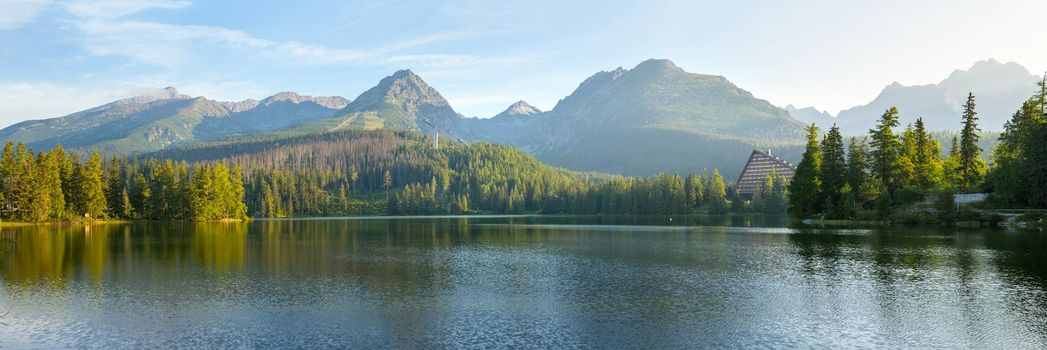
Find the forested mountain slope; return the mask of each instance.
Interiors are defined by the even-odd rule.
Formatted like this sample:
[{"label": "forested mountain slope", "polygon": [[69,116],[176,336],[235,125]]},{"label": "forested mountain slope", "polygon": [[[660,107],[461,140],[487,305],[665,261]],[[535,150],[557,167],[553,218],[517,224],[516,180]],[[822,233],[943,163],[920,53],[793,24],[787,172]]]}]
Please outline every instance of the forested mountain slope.
[{"label": "forested mountain slope", "polygon": [[333,132],[264,138],[257,137],[209,143],[149,154],[147,159],[166,159],[193,164],[225,163],[228,168],[243,169],[247,206],[251,215],[266,217],[375,213],[396,214],[501,213],[653,214],[686,213],[702,207],[723,211],[732,193],[718,173],[686,176],[663,174],[649,178],[626,177],[578,173],[545,165],[532,156],[510,146],[482,143],[468,145],[451,143],[433,149],[428,136],[409,131],[373,130],[345,130]]}]

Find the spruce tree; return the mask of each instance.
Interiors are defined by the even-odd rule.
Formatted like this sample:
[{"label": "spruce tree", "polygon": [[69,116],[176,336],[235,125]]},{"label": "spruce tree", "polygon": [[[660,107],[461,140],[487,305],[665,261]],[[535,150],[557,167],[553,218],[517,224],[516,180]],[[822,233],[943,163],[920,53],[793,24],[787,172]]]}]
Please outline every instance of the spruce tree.
[{"label": "spruce tree", "polygon": [[789,188],[790,192],[789,199],[789,213],[798,218],[804,218],[819,213],[822,207],[821,194],[821,181],[820,176],[822,161],[822,156],[818,140],[819,130],[814,123],[805,128],[807,135],[807,142],[805,151],[795,173]]},{"label": "spruce tree", "polygon": [[0,179],[7,179],[0,182],[0,218],[9,219],[14,207],[13,201],[14,197],[14,185],[12,177],[15,171],[16,162],[14,158],[14,143],[11,141],[7,141],[0,157]]},{"label": "spruce tree", "polygon": [[977,114],[975,111],[975,98],[970,92],[967,101],[963,107],[964,110],[962,118],[963,122],[963,127],[960,138],[960,152],[959,157],[960,165],[960,186],[961,190],[967,191],[972,189],[980,183],[984,177],[986,167],[984,162],[981,158],[981,150],[978,145],[979,136],[978,131],[980,131],[977,125]]},{"label": "spruce tree", "polygon": [[848,156],[847,160],[848,172],[848,183],[851,189],[852,205],[856,207],[864,204],[874,199],[874,194],[868,180],[868,154],[864,142],[859,142],[855,137],[851,137],[848,149]]},{"label": "spruce tree", "polygon": [[880,195],[892,195],[901,185],[899,173],[901,153],[901,145],[899,139],[892,130],[899,125],[897,107],[891,107],[882,115],[875,128],[870,130],[870,145],[872,149],[870,153],[872,161],[872,175],[878,179],[887,192]]},{"label": "spruce tree", "polygon": [[917,185],[924,191],[933,191],[941,188],[945,186],[944,171],[942,166],[941,149],[940,144],[926,130],[922,118],[918,118],[915,124],[916,168]]},{"label": "spruce tree", "polygon": [[[47,222],[51,217],[51,211],[52,209],[50,189],[47,182],[47,174],[43,173],[47,166],[47,159],[44,152],[42,152],[37,155],[35,162],[27,162],[27,170],[28,177],[26,182],[29,198],[33,199],[27,203],[23,213],[22,220],[30,222]],[[33,158],[31,151],[28,158]]]},{"label": "spruce tree", "polygon": [[105,184],[102,179],[103,168],[102,167],[101,154],[96,151],[92,155],[88,162],[79,167],[79,175],[77,179],[78,190],[76,193],[78,197],[77,213],[93,219],[105,218],[107,215],[107,203],[105,195]]},{"label": "spruce tree", "polygon": [[717,214],[721,214],[726,212],[727,208],[726,194],[727,194],[725,182],[717,169],[714,169],[711,177],[709,181],[707,201],[710,212]]},{"label": "spruce tree", "polygon": [[41,176],[43,180],[44,184],[47,188],[47,192],[50,197],[49,202],[51,203],[50,216],[50,221],[58,221],[64,219],[66,214],[66,205],[61,176],[64,153],[59,152],[60,148],[56,147],[47,153],[46,162],[42,170],[43,174]]},{"label": "spruce tree", "polygon": [[842,137],[837,126],[833,125],[822,141],[821,149],[823,154],[823,160],[820,174],[821,184],[821,188],[824,194],[823,198],[828,216],[835,219],[843,218],[845,214],[844,206],[845,206],[844,198],[842,198],[842,191],[847,184],[848,170],[846,163],[844,146]]},{"label": "spruce tree", "polygon": [[1027,165],[1023,170],[1027,195],[1028,201],[1020,204],[1032,206],[1034,208],[1047,208],[1047,124],[1039,124],[1031,131],[1030,136],[1026,141],[1025,150],[1027,154]]}]

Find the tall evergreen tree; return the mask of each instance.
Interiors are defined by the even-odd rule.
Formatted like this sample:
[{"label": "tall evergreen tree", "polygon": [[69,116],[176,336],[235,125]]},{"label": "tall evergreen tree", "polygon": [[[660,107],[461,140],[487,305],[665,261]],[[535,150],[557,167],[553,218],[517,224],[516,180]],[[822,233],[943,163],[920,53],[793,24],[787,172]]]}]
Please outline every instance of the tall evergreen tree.
[{"label": "tall evergreen tree", "polygon": [[897,107],[891,107],[882,115],[875,128],[870,130],[870,144],[872,148],[870,153],[872,161],[872,175],[882,183],[887,193],[882,193],[881,195],[892,195],[902,185],[899,174],[901,153],[901,144],[893,129],[899,125]]},{"label": "tall evergreen tree", "polygon": [[855,137],[851,137],[848,149],[848,156],[847,160],[848,170],[848,183],[851,189],[852,205],[857,206],[872,201],[876,195],[875,188],[870,184],[868,172],[869,167],[868,160],[868,154],[864,142],[859,142]]},{"label": "tall evergreen tree", "polygon": [[970,190],[979,184],[984,177],[986,167],[985,163],[981,158],[982,151],[978,145],[979,136],[978,131],[980,131],[977,125],[977,114],[975,111],[975,99],[972,92],[970,93],[963,108],[964,110],[962,118],[963,122],[963,127],[960,138],[960,153],[959,157],[960,165],[960,190]]},{"label": "tall evergreen tree", "polygon": [[926,130],[922,118],[918,118],[915,124],[915,141],[916,153],[915,157],[916,165],[916,174],[917,184],[920,189],[927,190],[939,189],[945,186],[944,171],[942,166],[941,147],[937,140],[932,137]]},{"label": "tall evergreen tree", "polygon": [[107,203],[105,195],[105,184],[102,179],[103,168],[102,167],[101,154],[97,151],[92,153],[91,158],[79,168],[79,175],[77,180],[78,186],[77,194],[79,199],[77,208],[77,212],[93,219],[102,218],[106,218],[107,214]]},{"label": "tall evergreen tree", "polygon": [[825,136],[822,142],[821,148],[823,155],[823,160],[820,173],[821,185],[826,211],[829,217],[834,219],[843,218],[846,213],[844,209],[846,204],[842,194],[843,189],[847,185],[848,171],[845,158],[846,156],[842,136],[837,126],[833,125]]},{"label": "tall evergreen tree", "polygon": [[790,214],[799,218],[807,217],[821,212],[823,202],[821,198],[821,182],[820,175],[822,163],[822,155],[818,140],[819,130],[813,123],[805,129],[807,133],[807,142],[804,154],[797,168],[790,186],[789,209]]},{"label": "tall evergreen tree", "polygon": [[41,171],[41,178],[43,185],[47,188],[46,193],[50,196],[49,201],[51,205],[48,221],[58,221],[64,219],[66,214],[66,204],[62,186],[62,167],[65,160],[60,148],[56,147],[46,154],[46,161]]}]

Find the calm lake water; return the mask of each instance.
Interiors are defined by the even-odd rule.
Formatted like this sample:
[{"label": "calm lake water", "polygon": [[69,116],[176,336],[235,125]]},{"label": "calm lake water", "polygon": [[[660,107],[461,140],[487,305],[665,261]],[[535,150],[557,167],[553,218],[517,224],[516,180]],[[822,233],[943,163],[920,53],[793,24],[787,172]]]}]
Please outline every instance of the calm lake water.
[{"label": "calm lake water", "polygon": [[574,217],[467,217],[448,218],[265,220],[242,223],[181,223],[151,222],[86,226],[3,227],[0,285],[0,348],[256,348],[260,347],[375,348],[733,348],[921,348],[1042,349],[1047,347],[1047,233],[1035,232],[904,229],[793,229],[780,218],[614,218]]}]

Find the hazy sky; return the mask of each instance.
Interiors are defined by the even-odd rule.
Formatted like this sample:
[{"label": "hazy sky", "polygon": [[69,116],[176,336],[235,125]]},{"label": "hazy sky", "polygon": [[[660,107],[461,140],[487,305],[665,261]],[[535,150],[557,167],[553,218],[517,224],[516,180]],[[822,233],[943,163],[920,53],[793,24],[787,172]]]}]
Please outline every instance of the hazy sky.
[{"label": "hazy sky", "polygon": [[397,69],[412,69],[442,93],[463,115],[489,117],[520,98],[547,110],[595,71],[632,67],[646,58],[668,58],[687,71],[725,76],[732,82],[775,104],[812,105],[832,112],[870,101],[887,83],[922,84],[938,82],[954,70],[988,58],[1018,62],[1038,74],[1047,68],[1047,45],[1042,44],[1047,1],[651,1],[364,1],[238,1],[108,0],[92,1],[0,0],[0,127],[21,120],[59,116],[153,88],[173,85],[186,94],[222,100],[259,99],[285,89],[311,95],[341,95],[352,99]]}]

